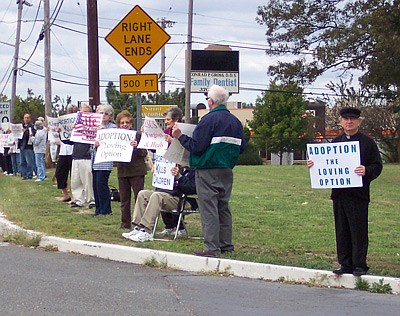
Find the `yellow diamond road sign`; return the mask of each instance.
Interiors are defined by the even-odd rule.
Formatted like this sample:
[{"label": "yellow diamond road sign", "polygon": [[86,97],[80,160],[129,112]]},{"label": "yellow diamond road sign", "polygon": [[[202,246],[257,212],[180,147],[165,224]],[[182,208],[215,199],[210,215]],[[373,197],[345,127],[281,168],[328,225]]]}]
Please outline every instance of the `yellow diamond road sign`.
[{"label": "yellow diamond road sign", "polygon": [[139,72],[148,62],[168,41],[170,37],[140,6],[136,5],[119,23],[106,37],[105,40],[116,50]]}]

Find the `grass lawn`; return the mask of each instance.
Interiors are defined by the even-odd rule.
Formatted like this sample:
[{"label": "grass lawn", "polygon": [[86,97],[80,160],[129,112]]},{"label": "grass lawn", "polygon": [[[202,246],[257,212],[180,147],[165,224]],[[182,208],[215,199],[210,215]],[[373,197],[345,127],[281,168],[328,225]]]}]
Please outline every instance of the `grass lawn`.
[{"label": "grass lawn", "polygon": [[[270,263],[329,270],[337,266],[332,208],[332,204],[329,198],[330,190],[311,190],[308,169],[304,166],[237,166],[234,170],[235,177],[231,203],[231,208],[233,215],[233,234],[236,251],[223,257],[248,261]],[[121,234],[124,230],[120,229],[120,204],[113,201],[113,216],[91,216],[95,212],[86,208],[80,209],[71,209],[68,204],[55,201],[60,193],[50,180],[55,170],[49,169],[48,174],[49,179],[43,182],[23,181],[18,177],[0,175],[0,211],[6,214],[9,220],[25,228],[57,236],[187,253],[202,248],[202,241],[197,239],[186,239],[168,242],[158,241],[143,243],[134,243],[122,238]],[[372,183],[369,219],[369,231],[370,243],[368,259],[371,274],[400,277],[400,210],[399,201],[400,165],[384,165],[383,174]],[[202,236],[199,215],[187,215],[186,222],[191,236]],[[117,187],[116,170],[113,170],[109,183]],[[151,175],[146,176],[146,188],[151,188]]]}]

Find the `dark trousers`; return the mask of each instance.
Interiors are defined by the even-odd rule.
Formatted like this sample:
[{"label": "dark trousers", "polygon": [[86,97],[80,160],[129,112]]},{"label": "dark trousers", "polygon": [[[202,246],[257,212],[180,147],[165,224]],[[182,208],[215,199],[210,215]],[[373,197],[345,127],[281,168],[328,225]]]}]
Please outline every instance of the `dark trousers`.
[{"label": "dark trousers", "polygon": [[111,199],[110,190],[108,184],[108,182],[111,171],[97,170],[93,170],[92,175],[93,173],[93,188],[95,200],[96,208],[95,214],[100,215],[112,214],[111,203]]},{"label": "dark trousers", "polygon": [[[177,224],[179,219],[179,215],[170,213],[166,213],[162,212],[161,214],[163,221],[165,225],[165,228],[170,229],[177,227]],[[184,229],[184,226],[182,222],[181,222],[179,227],[179,231],[180,230]]]},{"label": "dark trousers", "polygon": [[133,189],[135,201],[139,192],[144,189],[144,181],[145,177],[144,176],[128,177],[122,177],[118,178],[119,191],[120,195],[121,209],[121,227],[126,228],[130,228],[132,219],[131,210],[131,194]]},{"label": "dark trousers", "polygon": [[57,188],[59,189],[63,189],[67,188],[67,186],[68,176],[71,170],[72,162],[72,155],[60,155],[58,161],[56,168],[55,175],[55,176],[57,180]]},{"label": "dark trousers", "polygon": [[368,206],[369,202],[365,200],[347,198],[345,199],[337,199],[333,201],[334,215],[335,220],[336,240],[338,261],[340,265],[346,268],[353,269],[357,267],[368,269],[366,261],[368,246]]}]

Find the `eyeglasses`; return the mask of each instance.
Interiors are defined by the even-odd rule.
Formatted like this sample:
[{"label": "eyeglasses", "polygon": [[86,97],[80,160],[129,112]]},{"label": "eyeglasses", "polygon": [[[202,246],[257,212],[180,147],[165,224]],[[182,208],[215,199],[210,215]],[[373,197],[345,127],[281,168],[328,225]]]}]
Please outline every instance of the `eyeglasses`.
[{"label": "eyeglasses", "polygon": [[98,112],[98,114],[110,115],[108,114],[110,113],[102,112]]}]

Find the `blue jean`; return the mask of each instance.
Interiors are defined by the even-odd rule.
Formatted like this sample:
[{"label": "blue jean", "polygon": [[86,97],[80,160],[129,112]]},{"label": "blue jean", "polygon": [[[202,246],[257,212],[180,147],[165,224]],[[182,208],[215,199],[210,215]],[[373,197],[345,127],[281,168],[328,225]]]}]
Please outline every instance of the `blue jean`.
[{"label": "blue jean", "polygon": [[33,176],[34,167],[35,163],[35,157],[33,149],[22,149],[20,150],[21,162],[21,176],[24,178],[32,178]]},{"label": "blue jean", "polygon": [[111,199],[110,190],[108,184],[109,178],[111,171],[97,170],[93,170],[92,175],[93,173],[93,188],[95,200],[96,208],[95,214],[100,215],[112,214],[111,203]]},{"label": "blue jean", "polygon": [[20,153],[13,153],[11,156],[12,166],[14,176],[15,175],[18,173],[20,173],[21,168],[20,167],[21,162],[20,161]]},{"label": "blue jean", "polygon": [[46,175],[45,156],[45,154],[43,153],[35,153],[35,158],[37,170],[37,179],[40,180],[44,180]]}]

